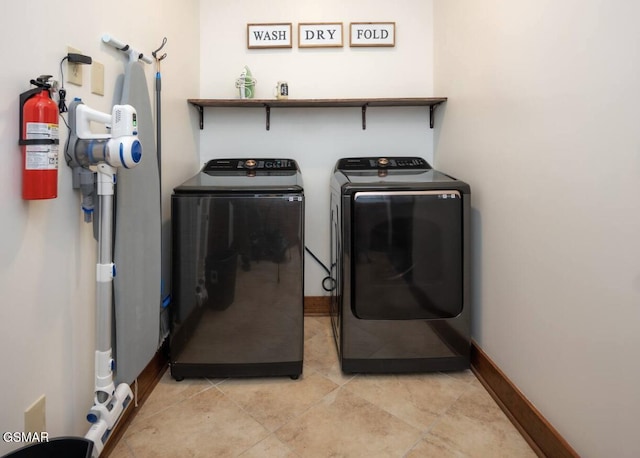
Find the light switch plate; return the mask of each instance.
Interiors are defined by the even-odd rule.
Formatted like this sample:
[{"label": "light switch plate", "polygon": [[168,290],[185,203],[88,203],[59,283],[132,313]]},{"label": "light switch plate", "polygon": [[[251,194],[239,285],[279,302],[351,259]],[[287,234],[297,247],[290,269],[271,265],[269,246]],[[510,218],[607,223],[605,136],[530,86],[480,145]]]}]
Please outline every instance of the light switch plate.
[{"label": "light switch plate", "polygon": [[94,94],[104,96],[104,65],[96,61],[93,61],[91,67],[91,92]]}]

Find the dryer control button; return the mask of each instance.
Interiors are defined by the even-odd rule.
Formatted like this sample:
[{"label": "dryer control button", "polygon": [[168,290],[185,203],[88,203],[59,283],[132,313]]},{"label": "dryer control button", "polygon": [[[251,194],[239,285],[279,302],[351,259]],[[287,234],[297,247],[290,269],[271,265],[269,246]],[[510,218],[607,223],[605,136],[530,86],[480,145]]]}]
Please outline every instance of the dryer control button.
[{"label": "dryer control button", "polygon": [[380,167],[387,167],[389,164],[389,160],[386,158],[379,158],[377,162]]}]

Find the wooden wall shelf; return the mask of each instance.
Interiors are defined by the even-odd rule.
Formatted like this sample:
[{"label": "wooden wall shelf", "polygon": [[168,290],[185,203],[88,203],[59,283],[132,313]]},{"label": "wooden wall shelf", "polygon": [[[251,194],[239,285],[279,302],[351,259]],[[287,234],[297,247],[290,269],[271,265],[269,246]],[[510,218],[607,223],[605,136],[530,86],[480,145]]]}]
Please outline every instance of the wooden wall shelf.
[{"label": "wooden wall shelf", "polygon": [[270,111],[272,107],[283,108],[311,108],[334,107],[360,107],[362,111],[362,128],[366,130],[366,113],[367,107],[398,107],[421,106],[429,107],[430,127],[434,128],[434,112],[436,107],[448,99],[443,97],[432,97],[428,98],[365,98],[329,99],[285,99],[281,100],[273,99],[188,99],[189,103],[197,108],[200,118],[200,129],[203,130],[204,120],[204,107],[226,107],[265,108],[266,114],[266,130],[270,130]]}]

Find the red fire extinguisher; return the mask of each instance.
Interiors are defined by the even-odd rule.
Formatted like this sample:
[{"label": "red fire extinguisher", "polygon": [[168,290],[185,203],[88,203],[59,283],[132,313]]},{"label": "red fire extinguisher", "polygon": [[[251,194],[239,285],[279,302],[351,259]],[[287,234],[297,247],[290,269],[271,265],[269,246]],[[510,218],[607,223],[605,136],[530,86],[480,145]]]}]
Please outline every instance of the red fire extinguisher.
[{"label": "red fire extinguisher", "polygon": [[59,129],[58,124],[58,106],[51,98],[51,92],[50,75],[43,75],[34,80],[30,80],[31,84],[38,87],[25,92],[20,95],[20,130],[19,143],[21,147],[23,160],[22,181],[22,196],[25,200],[57,198]]}]

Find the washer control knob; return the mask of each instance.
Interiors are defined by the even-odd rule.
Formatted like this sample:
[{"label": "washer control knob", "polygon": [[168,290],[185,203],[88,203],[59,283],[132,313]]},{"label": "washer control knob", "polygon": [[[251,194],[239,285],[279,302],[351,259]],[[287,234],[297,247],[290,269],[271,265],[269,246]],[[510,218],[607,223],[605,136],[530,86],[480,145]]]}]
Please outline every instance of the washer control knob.
[{"label": "washer control knob", "polygon": [[247,159],[244,164],[245,168],[252,169],[256,167],[257,165],[257,161],[252,159]]},{"label": "washer control knob", "polygon": [[379,158],[377,162],[379,167],[387,167],[389,164],[389,160],[386,158]]}]

